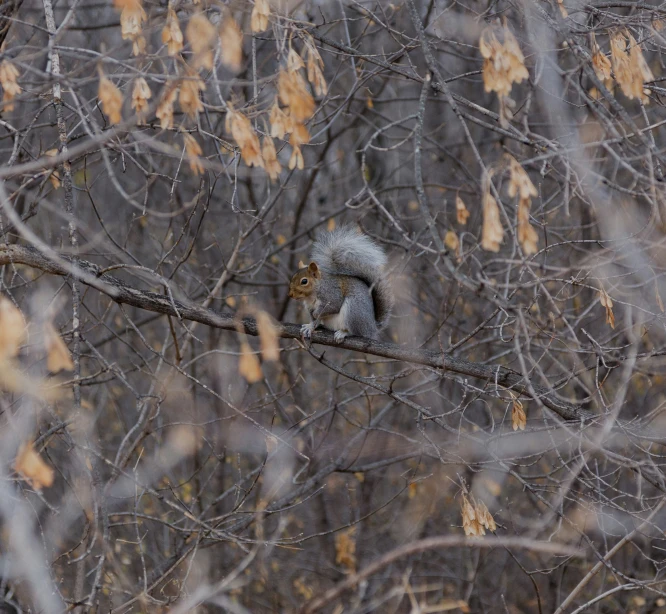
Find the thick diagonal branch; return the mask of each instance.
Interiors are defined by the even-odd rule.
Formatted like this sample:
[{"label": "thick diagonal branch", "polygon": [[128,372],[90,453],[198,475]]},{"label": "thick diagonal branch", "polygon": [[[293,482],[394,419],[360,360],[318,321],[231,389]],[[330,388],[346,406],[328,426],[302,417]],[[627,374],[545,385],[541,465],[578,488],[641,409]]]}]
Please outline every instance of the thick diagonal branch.
[{"label": "thick diagonal branch", "polygon": [[[405,362],[424,365],[480,379],[502,388],[509,389],[529,397],[537,398],[547,407],[566,420],[577,421],[589,421],[595,419],[595,415],[559,397],[553,390],[533,382],[531,384],[519,374],[504,367],[476,363],[433,350],[408,348],[393,344],[357,337],[346,338],[342,343],[336,343],[331,332],[318,330],[314,333],[312,339],[314,343],[346,349]],[[239,321],[235,316],[208,309],[191,302],[178,301],[169,296],[139,289],[101,271],[97,265],[78,259],[76,264],[86,275],[82,276],[81,282],[92,286],[91,279],[103,282],[97,288],[108,289],[109,297],[116,302],[226,330],[238,331]],[[65,276],[72,272],[62,264],[68,260],[61,256],[58,262],[51,261],[35,248],[16,245],[1,245],[0,250],[0,266],[12,263],[25,265],[54,275]],[[280,329],[280,337],[300,340],[300,326],[283,322]],[[242,325],[246,334],[258,336],[259,331],[253,318],[243,318]]]}]

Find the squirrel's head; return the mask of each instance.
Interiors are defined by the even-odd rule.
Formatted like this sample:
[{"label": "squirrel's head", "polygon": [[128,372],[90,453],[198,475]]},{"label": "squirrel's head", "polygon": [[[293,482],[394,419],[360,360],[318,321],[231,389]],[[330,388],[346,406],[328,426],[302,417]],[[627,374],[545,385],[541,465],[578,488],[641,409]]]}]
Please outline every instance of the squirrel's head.
[{"label": "squirrel's head", "polygon": [[311,262],[306,266],[303,262],[299,262],[299,269],[293,276],[290,282],[289,293],[289,297],[298,300],[303,300],[309,298],[315,291],[318,280],[321,279],[321,271],[315,262]]}]

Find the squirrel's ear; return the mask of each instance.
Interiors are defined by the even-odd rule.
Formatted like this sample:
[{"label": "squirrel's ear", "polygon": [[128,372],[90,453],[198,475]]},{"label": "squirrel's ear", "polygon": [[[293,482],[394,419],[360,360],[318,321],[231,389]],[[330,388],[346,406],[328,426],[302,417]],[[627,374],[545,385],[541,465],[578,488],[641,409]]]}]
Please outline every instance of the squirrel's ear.
[{"label": "squirrel's ear", "polygon": [[317,279],[321,278],[321,273],[319,268],[315,262],[311,262],[308,266],[308,271],[311,275]]},{"label": "squirrel's ear", "polygon": [[306,264],[301,260],[300,262],[299,260],[298,267],[299,269],[306,268]]}]

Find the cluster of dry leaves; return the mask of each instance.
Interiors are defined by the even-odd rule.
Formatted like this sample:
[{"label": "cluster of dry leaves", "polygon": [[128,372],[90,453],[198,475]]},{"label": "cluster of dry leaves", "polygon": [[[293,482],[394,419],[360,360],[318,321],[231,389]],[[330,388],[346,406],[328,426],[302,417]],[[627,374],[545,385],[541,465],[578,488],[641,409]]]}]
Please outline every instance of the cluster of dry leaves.
[{"label": "cluster of dry leaves", "polygon": [[[513,198],[518,197],[517,212],[517,235],[520,244],[526,256],[535,254],[538,250],[538,235],[530,223],[530,211],[532,198],[538,195],[536,188],[527,173],[513,156],[506,154],[503,160],[499,163],[497,170],[508,168],[509,175],[508,192],[509,197]],[[504,236],[504,230],[501,223],[499,206],[491,191],[491,180],[495,171],[491,168],[483,179],[483,212],[482,247],[489,251],[498,252]]]},{"label": "cluster of dry leaves", "polygon": [[512,112],[515,107],[515,101],[509,96],[514,83],[519,83],[530,77],[524,62],[524,56],[515,37],[505,22],[486,27],[481,34],[479,44],[480,51],[484,59],[482,73],[485,91],[497,93],[500,105],[500,124],[506,128],[513,116]]},{"label": "cluster of dry leaves", "polygon": [[[323,73],[324,63],[311,36],[305,32],[298,32],[303,48],[301,54],[297,53],[290,42],[286,60],[275,77],[277,95],[269,111],[256,112],[254,125],[248,116],[235,109],[233,103],[227,103],[226,129],[240,149],[242,158],[247,165],[263,168],[272,180],[276,181],[282,169],[273,138],[285,139],[288,134],[292,150],[288,165],[289,169],[304,169],[304,160],[301,147],[309,142],[310,134],[305,124],[313,115],[316,107],[313,94],[324,97],[329,89]],[[217,28],[202,11],[190,16],[184,36],[175,9],[169,7],[162,33],[162,42],[166,45],[169,56],[181,59],[184,65],[182,76],[167,83],[154,112],[162,129],[174,129],[174,103],[178,100],[181,111],[194,122],[204,107],[200,96],[207,87],[199,72],[213,70],[217,51],[223,65],[233,72],[241,70],[243,55],[243,34],[238,24],[230,13],[224,14]],[[134,55],[145,53],[146,42],[143,33],[143,23],[147,17],[140,0],[114,0],[116,6],[121,12],[121,29],[123,38],[132,41]],[[100,70],[98,96],[101,107],[112,125],[122,122],[123,97],[119,88]],[[147,113],[152,93],[146,79],[139,77],[134,82],[130,105],[142,123]],[[263,32],[269,26],[270,10],[267,0],[258,0],[254,6],[251,18],[252,33]],[[191,170],[197,174],[203,173],[202,149],[191,135],[183,141]],[[260,147],[256,118],[266,114],[271,130],[266,130]],[[181,55],[186,42],[192,56],[187,63]]]},{"label": "cluster of dry leaves", "polygon": [[610,33],[610,44],[611,60],[602,52],[593,33],[589,36],[592,53],[592,65],[598,77],[608,89],[613,90],[613,76],[625,96],[630,99],[638,99],[648,104],[650,91],[645,84],[654,80],[654,76],[645,59],[640,46],[628,30],[620,29]]},{"label": "cluster of dry leaves", "polygon": [[497,527],[492,515],[483,501],[477,501],[473,498],[463,494],[461,509],[463,526],[464,531],[466,536],[482,536],[486,534],[486,530],[494,532]]},{"label": "cluster of dry leaves", "polygon": [[[0,389],[21,394],[28,394],[46,400],[52,400],[57,397],[57,385],[35,376],[24,374],[16,360],[21,347],[31,334],[31,329],[20,310],[7,298],[0,296]],[[34,488],[39,490],[53,484],[53,471],[41,458],[31,443],[23,443],[20,447],[13,467]],[[46,356],[46,366],[49,372],[54,374],[64,370],[72,370],[74,366],[69,350],[51,323],[47,322],[36,331],[34,335],[43,337],[42,345]]]}]

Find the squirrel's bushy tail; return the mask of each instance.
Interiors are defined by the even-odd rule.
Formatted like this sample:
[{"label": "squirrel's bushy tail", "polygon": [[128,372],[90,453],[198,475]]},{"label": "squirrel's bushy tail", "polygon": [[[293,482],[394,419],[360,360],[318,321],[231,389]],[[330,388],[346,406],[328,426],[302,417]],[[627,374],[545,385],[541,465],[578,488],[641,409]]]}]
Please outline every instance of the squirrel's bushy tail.
[{"label": "squirrel's bushy tail", "polygon": [[385,270],[387,258],[382,248],[371,239],[353,226],[343,226],[332,231],[323,233],[317,237],[312,249],[312,259],[325,273],[357,277],[366,283],[371,289],[375,312],[375,318],[379,329],[383,328],[388,322],[394,303],[394,295]]}]

